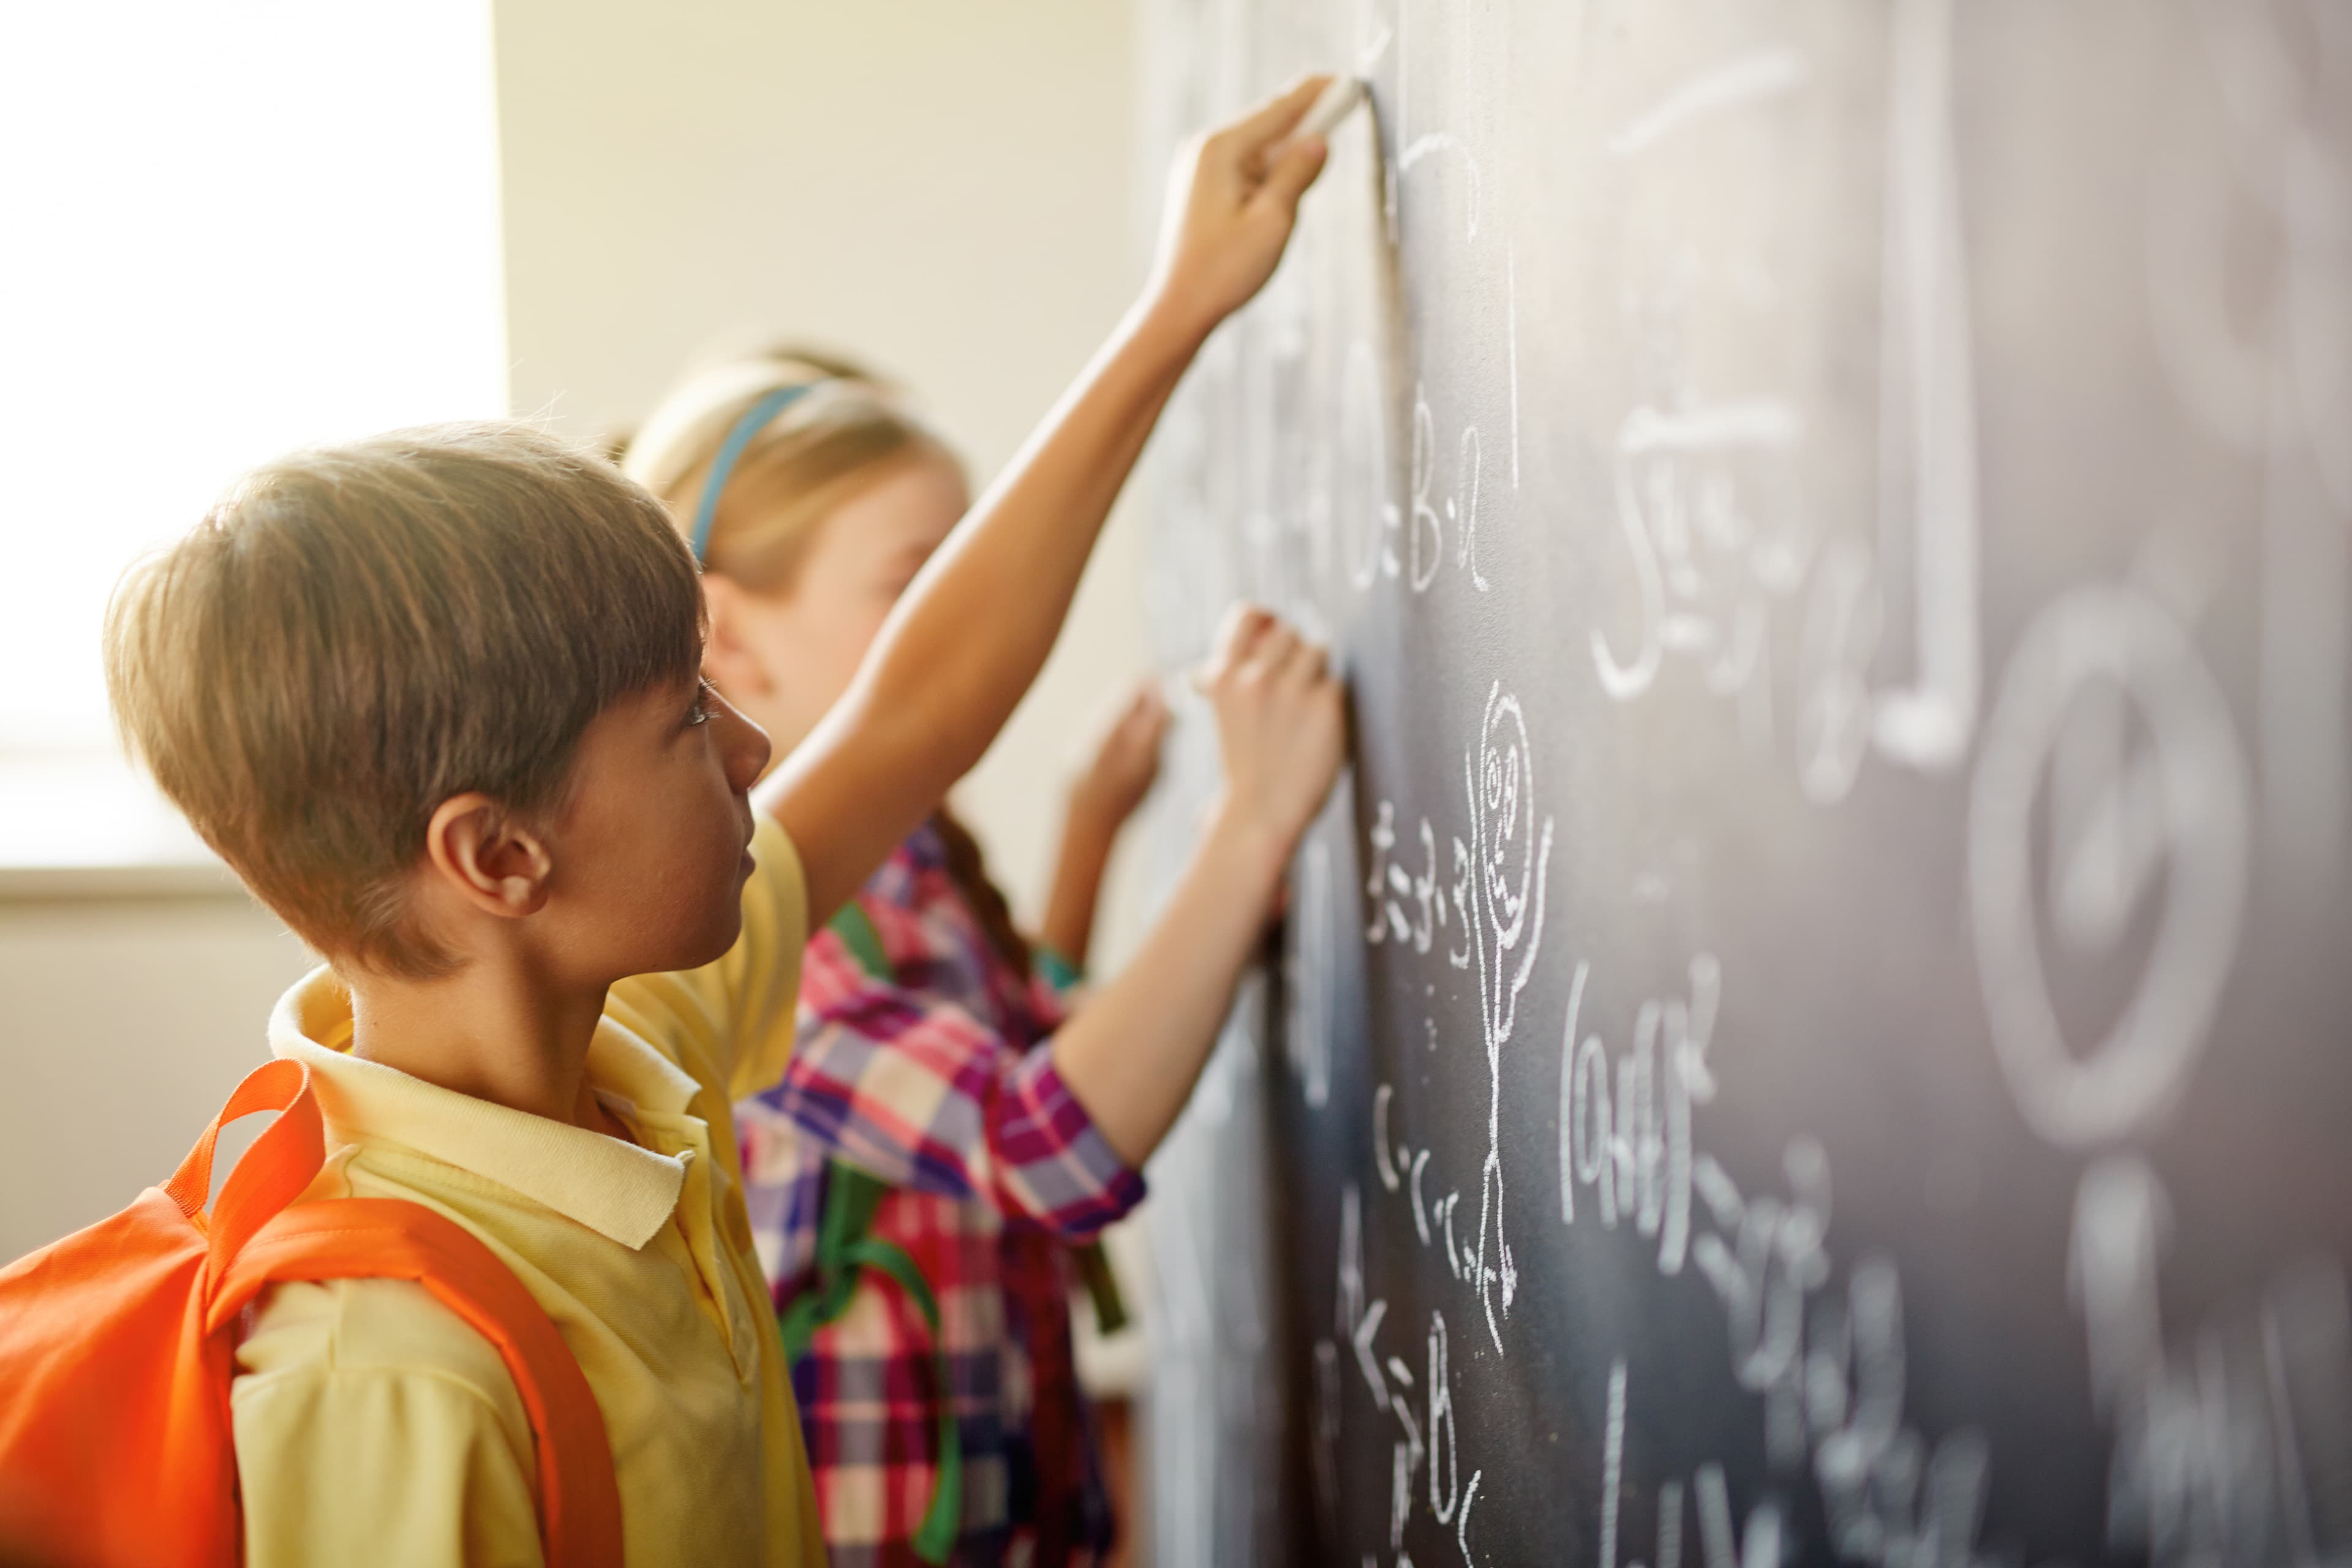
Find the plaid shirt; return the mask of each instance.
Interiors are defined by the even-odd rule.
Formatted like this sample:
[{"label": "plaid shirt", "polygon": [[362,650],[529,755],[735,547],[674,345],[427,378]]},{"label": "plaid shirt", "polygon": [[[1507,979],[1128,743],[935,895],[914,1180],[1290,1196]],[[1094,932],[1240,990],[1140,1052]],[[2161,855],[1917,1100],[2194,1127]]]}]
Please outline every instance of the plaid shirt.
[{"label": "plaid shirt", "polygon": [[[816,932],[803,957],[798,1045],[782,1082],[738,1108],[751,1226],[780,1305],[809,1287],[830,1161],[838,1156],[889,1183],[870,1232],[908,1252],[937,1295],[963,1448],[963,1508],[956,1563],[1087,1563],[1107,1551],[1113,1530],[1071,1351],[1071,1247],[1124,1215],[1143,1196],[1143,1180],[1114,1153],[1054,1068],[1044,1041],[1063,1018],[1062,1001],[1044,981],[1026,981],[995,953],[946,871],[942,844],[928,826],[900,847],[857,896],[895,973],[877,982],[833,931]],[[848,1310],[821,1329],[792,1371],[826,1538],[840,1568],[915,1563],[910,1539],[933,1492],[937,1372],[931,1331],[917,1306],[882,1275],[868,1269]]]}]

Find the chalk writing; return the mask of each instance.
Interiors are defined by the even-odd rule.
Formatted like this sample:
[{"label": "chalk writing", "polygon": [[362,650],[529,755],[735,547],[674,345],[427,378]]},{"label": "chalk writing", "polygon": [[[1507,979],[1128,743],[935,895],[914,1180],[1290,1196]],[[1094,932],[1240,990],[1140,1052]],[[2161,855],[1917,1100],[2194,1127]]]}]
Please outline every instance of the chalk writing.
[{"label": "chalk writing", "polygon": [[2323,1562],[2352,1548],[2352,1514],[2340,1492],[2352,1455],[2352,1313],[2339,1265],[2317,1258],[2292,1265],[2273,1281],[2252,1318],[2207,1323],[2187,1347],[2168,1343],[2162,1321],[2158,1275],[2172,1224],[2168,1200],[2151,1168],[2133,1155],[2095,1161],[2084,1172],[2077,1194],[2067,1284],[2086,1331],[2093,1406],[2116,1433],[2108,1480],[2108,1545],[2166,1568],[2209,1563]]},{"label": "chalk writing", "polygon": [[[2042,1136],[2068,1148],[2105,1142],[2145,1126],[2177,1095],[2202,1044],[2231,960],[2245,893],[2247,831],[2244,770],[2224,698],[2193,646],[2165,610],[2135,588],[2081,588],[2047,607],[2017,643],[1988,728],[1972,789],[1969,829],[1969,894],[1982,990],[2000,1063],[2021,1111]],[[2045,768],[2053,792],[2051,873],[2059,931],[2079,947],[2112,943],[2162,859],[2164,915],[2135,995],[2104,1039],[2087,1052],[2068,1045],[2042,967],[2032,883],[2032,808]],[[2122,702],[2146,724],[2147,750],[2135,755],[2123,741]]]},{"label": "chalk writing", "polygon": [[1913,685],[1878,692],[1872,710],[1873,740],[1892,759],[1929,772],[1950,768],[1965,756],[1975,723],[1979,679],[1975,393],[1950,100],[1951,0],[1899,0],[1894,9],[1882,310],[1878,479],[1882,550],[1891,569],[1908,556]]},{"label": "chalk writing", "polygon": [[1632,1043],[1616,1063],[1614,1101],[1611,1090],[1611,1060],[1598,1031],[1579,1036],[1590,965],[1580,962],[1572,980],[1562,1052],[1559,1121],[1562,1221],[1575,1223],[1578,1188],[1591,1189],[1590,1205],[1604,1228],[1614,1228],[1622,1213],[1631,1216],[1641,1236],[1659,1239],[1658,1266],[1663,1275],[1679,1274],[1688,1249],[1694,1174],[1692,1110],[1714,1100],[1717,1085],[1708,1057],[1719,999],[1720,972],[1713,956],[1702,954],[1689,964],[1689,995],[1643,1002],[1636,1015]]},{"label": "chalk writing", "polygon": [[1710,68],[1678,88],[1649,110],[1609,136],[1606,146],[1611,153],[1622,159],[1643,152],[1677,129],[1717,113],[1787,96],[1800,85],[1804,74],[1804,61],[1794,49],[1770,47]]}]

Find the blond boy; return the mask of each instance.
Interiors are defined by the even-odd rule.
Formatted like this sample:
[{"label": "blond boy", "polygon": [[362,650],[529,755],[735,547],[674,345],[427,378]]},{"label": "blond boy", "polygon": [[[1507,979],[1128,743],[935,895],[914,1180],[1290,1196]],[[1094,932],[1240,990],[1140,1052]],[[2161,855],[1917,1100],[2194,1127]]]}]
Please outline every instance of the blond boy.
[{"label": "blond boy", "polygon": [[[330,961],[278,1004],[270,1047],[311,1067],[335,1150],[315,1194],[407,1197],[455,1218],[490,1246],[551,1315],[594,1390],[610,1436],[630,1562],[816,1563],[824,1553],[781,1348],[742,1208],[729,1100],[775,1079],[791,1040],[798,949],[982,753],[1053,643],[1098,526],[1165,401],[1205,334],[1264,283],[1323,159],[1320,142],[1282,142],[1322,84],[1312,79],[1199,143],[1181,167],[1153,280],[1104,351],[909,591],[841,706],[768,778],[769,743],[698,679],[703,610],[692,561],[656,502],[606,467],[526,432],[475,427],[407,433],[292,458],[254,475],[184,542],[127,577],[108,622],[109,683],[123,728],[164,789],[256,892]],[[539,1562],[530,1427],[495,1351],[412,1284],[363,1280],[281,1287],[260,1303],[240,1347],[232,1398],[249,1563]],[[1338,761],[1339,698],[1317,653],[1261,615],[1232,622],[1212,682],[1226,747],[1227,788],[1149,964],[1234,968]],[[1128,1043],[1205,1026],[1113,982],[1063,1037],[1074,1093],[1108,1079]],[[1189,1081],[1147,1098],[1150,1116],[1173,1115]]]}]

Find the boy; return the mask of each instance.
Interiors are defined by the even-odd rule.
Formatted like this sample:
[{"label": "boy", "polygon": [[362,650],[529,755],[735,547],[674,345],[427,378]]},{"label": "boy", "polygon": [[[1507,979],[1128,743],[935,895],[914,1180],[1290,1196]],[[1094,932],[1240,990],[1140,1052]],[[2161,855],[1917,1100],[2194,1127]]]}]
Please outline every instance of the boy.
[{"label": "boy", "polygon": [[[1040,667],[1108,506],[1192,353],[1270,274],[1323,156],[1319,140],[1283,142],[1322,84],[1312,79],[1199,143],[1180,174],[1152,281],[1102,353],[908,591],[847,695],[757,794],[768,742],[698,679],[702,608],[691,557],[655,500],[600,463],[515,430],[412,432],[292,458],[253,475],[184,542],[128,576],[108,617],[108,679],[120,721],[160,784],[254,890],[331,962],[281,1000],[269,1026],[273,1052],[310,1065],[335,1151],[314,1194],[407,1197],[455,1218],[492,1247],[554,1319],[596,1394],[610,1437],[632,1562],[815,1563],[824,1552],[780,1347],[745,1218],[728,1100],[775,1079],[792,1038],[798,949],[980,755]],[[538,1562],[530,1426],[495,1352],[414,1285],[360,1280],[279,1287],[255,1309],[231,1394],[249,1563]],[[1227,791],[1173,963],[1235,964],[1338,762],[1339,698],[1318,657],[1262,615],[1234,621],[1211,681],[1229,750]],[[1086,1058],[1108,1069],[1121,1043],[1190,1026],[1111,985],[1081,1019]]]}]

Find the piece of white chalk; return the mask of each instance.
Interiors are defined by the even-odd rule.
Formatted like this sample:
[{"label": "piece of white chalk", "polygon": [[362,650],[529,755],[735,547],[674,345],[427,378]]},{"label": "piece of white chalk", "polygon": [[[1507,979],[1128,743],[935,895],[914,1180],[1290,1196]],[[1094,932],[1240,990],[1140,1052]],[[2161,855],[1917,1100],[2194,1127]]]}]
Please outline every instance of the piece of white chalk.
[{"label": "piece of white chalk", "polygon": [[1286,146],[1306,137],[1327,135],[1363,100],[1366,95],[1366,85],[1361,79],[1351,75],[1343,75],[1334,79],[1318,98],[1286,140]]}]

